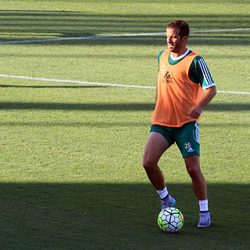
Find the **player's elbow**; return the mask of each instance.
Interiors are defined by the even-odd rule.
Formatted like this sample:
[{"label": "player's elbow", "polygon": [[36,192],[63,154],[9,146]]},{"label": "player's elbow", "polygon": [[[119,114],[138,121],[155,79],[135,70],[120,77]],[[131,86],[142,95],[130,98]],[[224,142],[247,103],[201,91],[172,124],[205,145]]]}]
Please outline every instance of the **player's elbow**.
[{"label": "player's elbow", "polygon": [[213,89],[213,98],[217,93],[217,89],[215,85],[212,89]]},{"label": "player's elbow", "polygon": [[216,86],[214,86],[207,89],[207,90],[209,93],[210,98],[212,99],[217,93],[217,91]]}]

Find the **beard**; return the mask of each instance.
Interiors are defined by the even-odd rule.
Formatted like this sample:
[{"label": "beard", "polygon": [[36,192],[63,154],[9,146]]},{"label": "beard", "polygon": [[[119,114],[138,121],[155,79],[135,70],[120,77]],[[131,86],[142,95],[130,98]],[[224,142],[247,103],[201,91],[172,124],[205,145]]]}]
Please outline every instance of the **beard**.
[{"label": "beard", "polygon": [[182,48],[181,43],[177,43],[173,44],[168,43],[168,45],[167,43],[169,51],[175,53],[179,52],[181,48]]}]

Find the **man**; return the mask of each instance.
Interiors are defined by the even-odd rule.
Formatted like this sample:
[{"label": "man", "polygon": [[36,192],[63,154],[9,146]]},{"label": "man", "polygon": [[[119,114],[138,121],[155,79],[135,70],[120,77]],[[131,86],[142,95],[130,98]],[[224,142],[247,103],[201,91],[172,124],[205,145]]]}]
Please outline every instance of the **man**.
[{"label": "man", "polygon": [[175,141],[184,159],[186,168],[191,178],[194,192],[199,202],[200,209],[198,227],[201,228],[209,227],[211,223],[210,214],[208,207],[207,187],[205,179],[201,171],[199,162],[200,150],[199,132],[198,121],[203,109],[212,99],[216,93],[216,88],[205,62],[200,56],[186,47],[189,33],[189,26],[184,20],[178,20],[168,24],[166,30],[168,50],[161,51],[158,56],[158,60],[159,66],[157,82],[157,92],[155,108],[152,117],[152,124],[149,135],[144,154],[143,165],[149,179],[159,195],[161,200],[161,205],[162,209],[171,206],[175,206],[176,201],[169,193],[164,181],[163,175],[158,165],[158,161],[163,154]]}]

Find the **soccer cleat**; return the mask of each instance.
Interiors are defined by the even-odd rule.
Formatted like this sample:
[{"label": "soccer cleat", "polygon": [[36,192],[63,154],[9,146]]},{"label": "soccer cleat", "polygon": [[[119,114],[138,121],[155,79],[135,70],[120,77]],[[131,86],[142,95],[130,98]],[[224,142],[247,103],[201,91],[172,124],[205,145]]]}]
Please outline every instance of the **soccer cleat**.
[{"label": "soccer cleat", "polygon": [[205,228],[210,227],[211,223],[210,212],[208,211],[206,212],[200,212],[199,214],[200,218],[199,216],[199,222],[197,226],[199,228]]},{"label": "soccer cleat", "polygon": [[174,207],[176,203],[176,200],[169,194],[163,199],[161,199],[161,206],[162,210],[168,207]]}]

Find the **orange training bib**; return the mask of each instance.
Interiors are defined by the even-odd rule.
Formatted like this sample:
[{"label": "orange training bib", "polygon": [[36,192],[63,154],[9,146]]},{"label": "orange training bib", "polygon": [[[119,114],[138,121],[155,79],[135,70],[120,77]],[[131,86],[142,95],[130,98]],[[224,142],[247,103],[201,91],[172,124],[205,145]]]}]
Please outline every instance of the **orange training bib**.
[{"label": "orange training bib", "polygon": [[155,109],[152,116],[152,124],[156,124],[165,126],[176,127],[180,127],[186,123],[192,121],[199,120],[193,118],[188,115],[189,109],[195,105],[197,101],[203,93],[203,89],[200,85],[195,83],[190,80],[188,75],[190,66],[197,54],[193,52],[184,57],[181,61],[174,65],[169,64],[168,58],[169,56],[169,51],[164,51],[161,56],[160,60],[158,76],[157,81],[157,95]]}]

